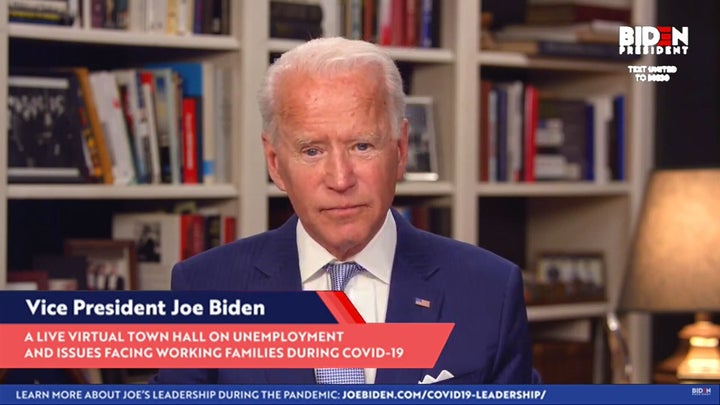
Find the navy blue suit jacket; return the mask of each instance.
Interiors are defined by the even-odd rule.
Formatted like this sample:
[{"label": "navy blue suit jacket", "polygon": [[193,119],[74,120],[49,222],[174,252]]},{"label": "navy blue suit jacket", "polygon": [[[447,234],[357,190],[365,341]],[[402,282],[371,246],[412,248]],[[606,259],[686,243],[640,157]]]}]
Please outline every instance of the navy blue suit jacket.
[{"label": "navy blue suit jacket", "polygon": [[[450,336],[433,369],[377,369],[375,384],[417,384],[426,374],[436,378],[443,369],[448,371],[455,377],[441,383],[470,384],[507,383],[530,384],[532,372],[530,343],[520,270],[513,263],[483,249],[416,229],[398,213],[393,211],[398,236],[390,286],[386,322],[446,322],[455,324]],[[176,265],[172,275],[172,290],[298,291],[302,289],[296,241],[297,217],[293,217],[280,228],[240,240],[203,253]],[[175,384],[192,383],[252,384],[315,384],[313,369],[161,369],[151,382]],[[427,299],[432,305],[428,308],[415,305],[415,297]]]}]

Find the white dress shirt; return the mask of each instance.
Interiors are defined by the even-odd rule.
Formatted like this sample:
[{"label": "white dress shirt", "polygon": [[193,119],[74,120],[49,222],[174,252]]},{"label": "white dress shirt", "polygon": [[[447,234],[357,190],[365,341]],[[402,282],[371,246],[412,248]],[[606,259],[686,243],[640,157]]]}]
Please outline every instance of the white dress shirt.
[{"label": "white dress shirt", "polygon": [[[385,221],[380,229],[364,249],[354,256],[346,260],[355,262],[366,270],[358,274],[349,280],[344,291],[356,308],[366,323],[381,323],[385,321],[389,292],[389,287],[397,239],[397,231],[395,222],[389,210]],[[330,275],[322,268],[332,261],[338,261],[327,250],[310,237],[300,221],[297,222],[296,235],[300,270],[303,290],[331,290]],[[375,380],[376,372],[375,368],[364,369],[366,383],[373,384]]]}]

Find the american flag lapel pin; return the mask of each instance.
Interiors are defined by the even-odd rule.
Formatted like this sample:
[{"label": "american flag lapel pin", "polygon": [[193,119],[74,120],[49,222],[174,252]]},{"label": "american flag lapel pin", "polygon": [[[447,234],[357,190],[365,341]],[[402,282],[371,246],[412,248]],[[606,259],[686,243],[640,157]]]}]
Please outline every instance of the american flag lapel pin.
[{"label": "american flag lapel pin", "polygon": [[430,306],[431,302],[428,300],[420,298],[415,298],[415,305],[426,308],[430,308]]}]

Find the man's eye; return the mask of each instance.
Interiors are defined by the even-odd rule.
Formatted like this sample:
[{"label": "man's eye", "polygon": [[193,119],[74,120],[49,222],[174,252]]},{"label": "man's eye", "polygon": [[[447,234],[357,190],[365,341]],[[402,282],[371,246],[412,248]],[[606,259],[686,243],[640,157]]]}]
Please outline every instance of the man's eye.
[{"label": "man's eye", "polygon": [[316,148],[308,148],[303,150],[303,153],[308,156],[312,157],[316,156],[321,152]]},{"label": "man's eye", "polygon": [[356,148],[360,151],[366,151],[370,149],[371,147],[372,146],[368,143],[360,143],[356,145]]}]

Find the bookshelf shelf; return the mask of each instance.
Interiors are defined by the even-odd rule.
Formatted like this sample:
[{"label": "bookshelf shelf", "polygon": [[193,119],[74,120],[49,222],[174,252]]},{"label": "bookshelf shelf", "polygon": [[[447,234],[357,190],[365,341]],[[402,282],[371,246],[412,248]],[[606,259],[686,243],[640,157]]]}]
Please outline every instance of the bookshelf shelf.
[{"label": "bookshelf shelf", "polygon": [[122,186],[83,184],[79,185],[44,185],[11,184],[7,188],[7,198],[12,199],[38,199],[42,200],[55,199],[107,199],[130,200],[167,199],[226,199],[237,198],[238,192],[236,187],[228,184],[216,185],[140,185]]},{"label": "bookshelf shelf", "polygon": [[[427,48],[393,47],[384,47],[394,60],[406,62],[423,63],[451,63],[456,59],[453,51],[447,49]],[[302,43],[303,41],[282,39],[270,39],[268,43],[268,48],[270,52],[277,52],[279,53],[287,51]]]},{"label": "bookshelf shelf", "polygon": [[603,316],[608,312],[610,308],[608,302],[592,302],[588,303],[559,304],[551,305],[531,305],[527,307],[527,312],[528,318],[531,322],[564,320],[585,318]]},{"label": "bookshelf shelf", "polygon": [[620,196],[627,195],[630,191],[630,185],[623,182],[616,182],[604,184],[569,182],[551,183],[479,183],[476,187],[476,194],[480,197],[502,197],[509,196],[526,197],[561,197],[565,196],[569,197],[578,196],[611,196],[615,195]]},{"label": "bookshelf shelf", "polygon": [[16,23],[8,23],[8,33],[10,38],[76,43],[138,47],[150,47],[226,51],[239,50],[240,46],[237,39],[229,36],[207,35],[197,35],[179,36],[156,34],[140,33],[106,29],[86,29],[57,26],[43,26],[38,24]]},{"label": "bookshelf shelf", "polygon": [[611,73],[626,72],[628,63],[622,62],[614,62],[583,60],[561,59],[534,57],[521,53],[510,52],[490,51],[483,50],[478,55],[477,62],[483,66],[522,68],[533,69],[564,70],[586,72],[607,72]]}]

